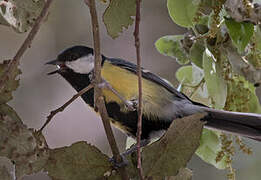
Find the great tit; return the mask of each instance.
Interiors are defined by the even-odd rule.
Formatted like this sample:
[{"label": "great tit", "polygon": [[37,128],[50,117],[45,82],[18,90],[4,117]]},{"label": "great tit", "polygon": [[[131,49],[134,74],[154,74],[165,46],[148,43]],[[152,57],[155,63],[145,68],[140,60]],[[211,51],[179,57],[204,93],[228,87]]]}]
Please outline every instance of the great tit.
[{"label": "great tit", "polygon": [[[260,141],[261,141],[261,114],[233,112],[212,109],[200,103],[192,101],[185,95],[177,90],[166,80],[142,68],[143,98],[142,131],[141,140],[149,140],[162,135],[169,127],[173,120],[202,112],[207,115],[201,120],[205,122],[205,127],[243,136]],[[73,46],[60,53],[55,60],[49,62],[46,64],[56,65],[58,69],[48,74],[60,74],[65,80],[69,82],[77,92],[88,86],[92,81],[94,66],[94,53],[92,48],[81,46]],[[134,64],[124,60],[116,58],[109,58],[102,55],[102,67],[101,72],[102,78],[108,82],[112,88],[116,90],[120,95],[130,102],[134,102],[138,100],[137,66]],[[111,123],[129,136],[136,138],[138,114],[136,109],[130,110],[121,99],[110,90],[106,88],[102,90],[105,101],[105,103]],[[94,90],[91,89],[80,97],[91,107],[94,108]]]}]

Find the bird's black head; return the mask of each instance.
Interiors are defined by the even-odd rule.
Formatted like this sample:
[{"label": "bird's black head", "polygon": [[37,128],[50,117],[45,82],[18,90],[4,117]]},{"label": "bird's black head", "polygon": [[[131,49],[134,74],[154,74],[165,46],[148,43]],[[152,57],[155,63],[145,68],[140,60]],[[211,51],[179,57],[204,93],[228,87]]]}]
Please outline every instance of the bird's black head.
[{"label": "bird's black head", "polygon": [[[58,55],[56,59],[46,63],[52,65],[56,65],[58,69],[52,72],[48,73],[49,75],[58,73],[59,74],[64,78],[78,91],[79,91],[86,87],[91,83],[92,79],[92,74],[94,67],[94,60],[93,49],[88,47],[82,46],[74,46],[65,50],[61,53]],[[87,93],[84,98],[84,99],[88,104],[92,104],[93,99],[92,97],[88,97],[86,96],[91,96],[93,95]],[[103,55],[102,57],[103,61],[105,58]]]},{"label": "bird's black head", "polygon": [[58,73],[62,75],[69,73],[89,74],[94,68],[94,58],[93,49],[85,46],[74,46],[65,50],[58,55],[56,59],[46,63],[47,64],[55,65],[59,68],[48,75]]}]

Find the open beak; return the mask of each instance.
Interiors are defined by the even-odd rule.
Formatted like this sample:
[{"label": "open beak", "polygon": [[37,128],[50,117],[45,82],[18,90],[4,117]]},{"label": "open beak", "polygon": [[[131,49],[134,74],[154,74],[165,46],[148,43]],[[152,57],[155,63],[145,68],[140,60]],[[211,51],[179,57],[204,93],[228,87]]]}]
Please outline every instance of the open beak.
[{"label": "open beak", "polygon": [[55,59],[55,60],[50,61],[45,64],[49,65],[58,65],[62,64],[60,61]]},{"label": "open beak", "polygon": [[46,75],[50,75],[58,73],[61,69],[61,68],[63,65],[64,64],[60,61],[56,60],[53,60],[48,62],[45,64],[50,65],[56,65],[57,69],[56,70],[49,73]]}]

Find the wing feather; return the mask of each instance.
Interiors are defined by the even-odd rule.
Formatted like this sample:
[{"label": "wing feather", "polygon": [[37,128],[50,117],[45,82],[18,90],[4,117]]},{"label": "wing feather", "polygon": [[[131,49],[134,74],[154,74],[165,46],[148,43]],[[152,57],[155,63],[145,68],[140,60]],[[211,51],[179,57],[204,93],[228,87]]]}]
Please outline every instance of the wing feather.
[{"label": "wing feather", "polygon": [[[195,103],[194,102],[190,100],[187,96],[180,92],[175,89],[171,84],[171,83],[164,79],[163,79],[160,77],[143,68],[142,69],[142,77],[148,80],[152,81],[157,84],[164,87],[165,88],[170,92],[180,99],[182,100],[186,99],[193,103]],[[136,65],[132,63],[121,59],[111,58],[106,58],[111,64],[115,65],[130,71],[136,74],[137,72],[137,65]]]}]

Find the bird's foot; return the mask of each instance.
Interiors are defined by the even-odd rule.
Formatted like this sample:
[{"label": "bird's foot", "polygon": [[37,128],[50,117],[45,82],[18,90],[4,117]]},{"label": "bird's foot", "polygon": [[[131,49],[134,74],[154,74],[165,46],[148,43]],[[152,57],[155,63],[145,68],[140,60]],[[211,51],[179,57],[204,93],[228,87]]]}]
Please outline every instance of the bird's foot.
[{"label": "bird's foot", "polygon": [[138,104],[138,99],[134,98],[134,99],[129,100],[131,101],[127,101],[129,102],[132,109],[137,110],[138,108],[139,102]]},{"label": "bird's foot", "polygon": [[120,154],[121,160],[121,162],[117,162],[117,161],[115,157],[110,158],[109,161],[110,162],[112,163],[114,168],[116,169],[127,166],[129,162],[128,161],[126,157],[126,154],[122,153],[124,154]]},{"label": "bird's foot", "polygon": [[[120,163],[117,162],[115,157],[110,158],[109,160],[113,165],[116,169],[117,168],[123,167],[128,165],[128,163],[127,156],[137,151],[137,144],[132,145],[129,149],[128,149],[124,152],[120,154],[120,156],[122,160]],[[142,139],[144,140],[141,140],[140,145],[141,148],[149,144],[150,140],[146,139]]]}]

